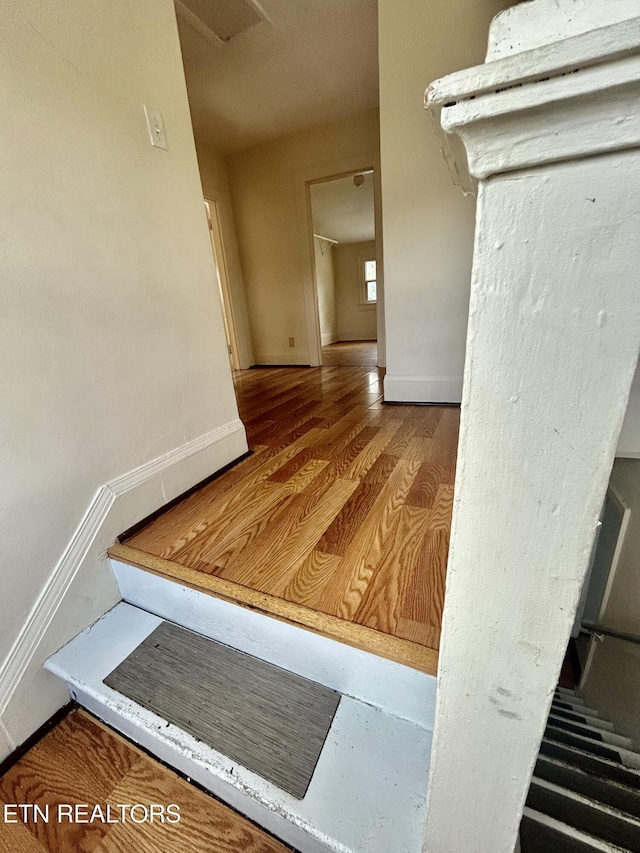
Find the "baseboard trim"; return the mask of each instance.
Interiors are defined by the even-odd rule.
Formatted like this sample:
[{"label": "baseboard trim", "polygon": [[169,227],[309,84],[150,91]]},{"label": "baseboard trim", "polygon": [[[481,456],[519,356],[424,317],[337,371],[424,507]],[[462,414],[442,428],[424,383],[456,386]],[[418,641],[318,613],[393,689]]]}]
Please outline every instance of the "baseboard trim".
[{"label": "baseboard trim", "polygon": [[424,403],[460,403],[462,398],[463,375],[420,375],[387,373],[384,380],[384,396],[385,402]]},{"label": "baseboard trim", "polygon": [[[40,668],[43,660],[121,600],[110,566],[108,576],[91,602],[83,601],[82,613],[75,612],[47,643],[46,635],[79,572],[107,571],[106,551],[120,533],[187,490],[192,486],[247,452],[247,444],[244,426],[238,418],[187,442],[171,451],[145,463],[103,485],[98,489],[85,514],[35,602],[7,656],[0,666],[0,714],[5,712],[27,672],[34,666]],[[3,722],[10,741],[17,743],[24,739],[21,733],[16,740],[10,722],[5,718]],[[34,696],[34,714],[40,712],[38,697]],[[30,727],[32,731],[44,721],[40,720]],[[31,726],[22,721],[26,730]]]},{"label": "baseboard trim", "polygon": [[255,354],[255,365],[264,366],[309,366],[311,362],[308,350],[290,350],[279,352],[260,352]]},{"label": "baseboard trim", "polygon": [[33,734],[17,747],[14,745],[11,751],[4,758],[0,758],[0,779],[28,752],[71,712],[75,706],[75,702],[70,702],[59,709],[40,726]]},{"label": "baseboard trim", "polygon": [[352,331],[348,329],[342,330],[341,328],[337,342],[369,342],[376,341],[377,329],[373,329],[366,332],[357,331]]},{"label": "baseboard trim", "polygon": [[0,779],[3,773],[4,762],[14,753],[16,746],[9,734],[9,733],[0,719]]}]

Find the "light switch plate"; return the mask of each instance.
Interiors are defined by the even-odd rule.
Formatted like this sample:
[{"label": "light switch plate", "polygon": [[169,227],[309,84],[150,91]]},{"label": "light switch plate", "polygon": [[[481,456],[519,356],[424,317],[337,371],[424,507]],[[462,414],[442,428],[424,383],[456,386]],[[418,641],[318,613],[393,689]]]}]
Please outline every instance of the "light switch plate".
[{"label": "light switch plate", "polygon": [[159,110],[144,105],[144,109],[151,142],[153,146],[164,150],[168,150],[168,148],[162,115]]}]

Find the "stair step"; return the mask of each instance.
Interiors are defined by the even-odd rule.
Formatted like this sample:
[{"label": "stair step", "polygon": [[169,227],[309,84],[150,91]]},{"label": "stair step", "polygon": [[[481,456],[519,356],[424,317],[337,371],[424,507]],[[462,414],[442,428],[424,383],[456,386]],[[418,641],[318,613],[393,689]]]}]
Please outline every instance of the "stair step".
[{"label": "stair step", "polygon": [[555,716],[551,714],[548,719],[548,725],[557,728],[562,728],[588,738],[621,747],[627,749],[633,749],[633,743],[629,738],[619,735],[613,731],[613,727],[611,723],[603,721],[605,725],[609,727],[608,729],[586,723],[582,723]]},{"label": "stair step", "polygon": [[539,754],[565,762],[586,772],[604,779],[608,779],[634,789],[640,791],[640,773],[624,766],[616,761],[610,761],[570,745],[546,740],[542,741]]},{"label": "stair step", "polygon": [[611,780],[601,778],[569,764],[540,754],[534,770],[534,778],[542,779],[612,807],[640,819],[640,791],[626,786]]},{"label": "stair step", "polygon": [[598,711],[584,704],[576,704],[559,700],[555,698],[552,701],[552,708],[556,708],[575,713],[597,718],[601,716]]},{"label": "stair step", "polygon": [[554,697],[561,701],[565,701],[574,704],[586,704],[584,699],[577,695],[574,691],[570,691],[559,687],[555,689]]},{"label": "stair step", "polygon": [[627,853],[624,849],[589,835],[526,806],[520,826],[520,837],[521,853],[622,853]]},{"label": "stair step", "polygon": [[569,745],[588,752],[605,759],[616,762],[635,769],[640,769],[640,755],[634,752],[612,744],[606,744],[601,741],[553,726],[547,725],[545,731],[544,738]]},{"label": "stair step", "polygon": [[436,691],[436,678],[424,672],[302,628],[187,586],[169,578],[112,559],[111,564],[124,601],[134,606],[200,634],[298,674],[362,701],[422,725],[433,726]]},{"label": "stair step", "polygon": [[634,853],[640,853],[640,821],[613,808],[544,780],[535,778],[531,784],[526,804],[529,808],[563,822],[590,835],[610,842]]},{"label": "stair step", "polygon": [[574,710],[570,711],[559,707],[555,705],[552,705],[550,713],[553,717],[560,718],[575,722],[580,723],[605,730],[614,731],[614,727],[611,722],[600,717],[581,713]]},{"label": "stair step", "polygon": [[[106,686],[103,682],[164,620],[123,602],[55,654],[46,664],[49,670],[66,681],[75,699],[93,714],[302,853],[410,853],[419,849],[424,825],[428,766],[431,747],[433,707],[423,709],[422,724],[356,698],[344,691],[304,799],[299,800],[149,710]],[[340,680],[348,686],[339,645],[335,672],[316,646],[309,645],[304,637],[319,637],[279,622],[286,635],[286,646],[304,645],[301,657],[315,656],[307,668],[325,676],[314,679],[332,688]],[[249,642],[265,646],[265,654],[278,657],[250,620],[254,632]],[[209,632],[220,630],[217,622],[209,620]],[[293,671],[283,660],[268,661]],[[290,665],[291,653],[287,648],[282,654]],[[353,685],[358,685],[358,675],[354,672]],[[291,630],[305,636],[291,637]]]}]

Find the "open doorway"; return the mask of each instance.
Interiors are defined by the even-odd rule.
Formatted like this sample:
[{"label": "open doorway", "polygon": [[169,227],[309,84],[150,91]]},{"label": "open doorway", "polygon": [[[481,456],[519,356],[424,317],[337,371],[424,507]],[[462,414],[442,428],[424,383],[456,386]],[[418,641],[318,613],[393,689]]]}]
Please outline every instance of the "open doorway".
[{"label": "open doorway", "polygon": [[372,169],[310,183],[309,191],[314,259],[314,276],[322,365],[360,365],[375,366],[377,362],[377,310],[380,293],[378,285],[378,253],[376,243],[374,188],[374,173]]},{"label": "open doorway", "polygon": [[221,228],[219,206],[216,200],[204,198],[204,202],[208,223],[217,281],[222,309],[224,329],[231,369],[236,370],[240,368],[238,340],[229,286],[229,280]]}]

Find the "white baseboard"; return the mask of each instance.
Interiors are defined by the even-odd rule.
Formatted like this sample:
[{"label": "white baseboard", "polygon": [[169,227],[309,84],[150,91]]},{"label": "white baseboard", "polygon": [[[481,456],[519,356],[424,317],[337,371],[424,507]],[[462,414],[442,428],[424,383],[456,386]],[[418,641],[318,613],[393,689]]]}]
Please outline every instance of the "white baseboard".
[{"label": "white baseboard", "polygon": [[384,401],[389,402],[418,403],[460,403],[462,398],[463,375],[416,375],[387,373],[384,380]]},{"label": "white baseboard", "polygon": [[308,350],[302,350],[290,349],[280,352],[260,352],[256,353],[254,363],[257,365],[272,365],[277,366],[281,365],[306,366],[310,364],[310,356]]},{"label": "white baseboard", "polygon": [[354,331],[347,329],[341,329],[337,340],[342,342],[361,341],[375,341],[377,336],[377,328],[373,328],[367,332],[368,331]]},{"label": "white baseboard", "polygon": [[120,594],[105,553],[119,534],[246,452],[247,445],[244,427],[240,420],[234,420],[178,447],[101,486],[97,491],[83,518],[33,606],[7,657],[0,666],[0,710],[7,733],[14,743],[19,744],[42,724],[65,700],[56,681],[42,670],[42,664],[55,651],[120,601]]}]

